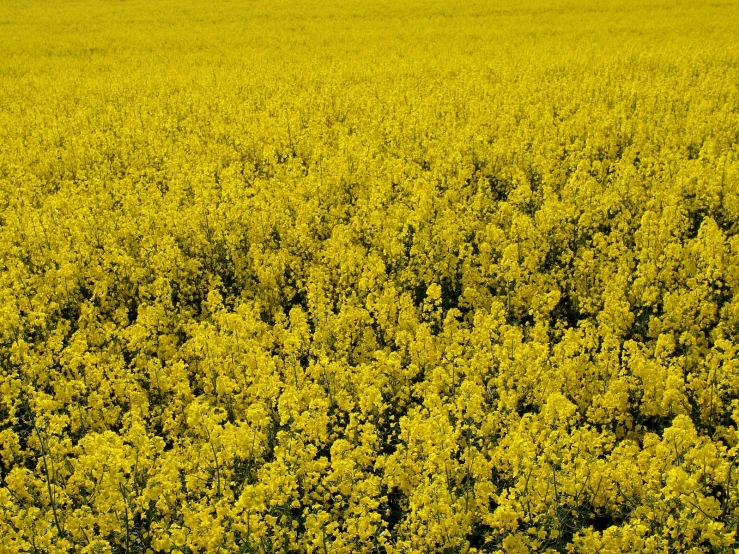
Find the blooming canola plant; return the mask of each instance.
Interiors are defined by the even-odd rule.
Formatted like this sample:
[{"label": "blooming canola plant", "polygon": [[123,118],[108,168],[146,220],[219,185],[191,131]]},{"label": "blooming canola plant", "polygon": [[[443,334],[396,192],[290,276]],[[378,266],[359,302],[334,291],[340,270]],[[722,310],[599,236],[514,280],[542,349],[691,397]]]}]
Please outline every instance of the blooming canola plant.
[{"label": "blooming canola plant", "polygon": [[739,5],[736,1],[590,0],[301,0],[4,0],[0,5],[0,554],[157,552],[500,553],[737,552],[739,522]]}]

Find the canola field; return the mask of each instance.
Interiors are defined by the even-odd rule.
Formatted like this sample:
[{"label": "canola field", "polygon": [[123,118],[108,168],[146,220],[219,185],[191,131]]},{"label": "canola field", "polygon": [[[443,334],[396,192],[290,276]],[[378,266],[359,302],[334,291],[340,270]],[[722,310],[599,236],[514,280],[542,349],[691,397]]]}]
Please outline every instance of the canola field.
[{"label": "canola field", "polygon": [[0,4],[0,553],[583,553],[733,553],[739,548],[739,2],[733,0],[4,0]]}]

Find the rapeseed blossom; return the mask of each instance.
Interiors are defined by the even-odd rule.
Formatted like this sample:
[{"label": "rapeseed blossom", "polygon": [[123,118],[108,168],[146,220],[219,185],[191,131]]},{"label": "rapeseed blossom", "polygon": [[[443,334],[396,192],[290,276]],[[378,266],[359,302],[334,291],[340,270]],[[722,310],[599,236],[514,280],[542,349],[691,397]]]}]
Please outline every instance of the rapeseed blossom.
[{"label": "rapeseed blossom", "polygon": [[739,540],[739,11],[737,3],[561,0],[337,2],[126,0],[0,2],[0,553],[129,552],[502,553],[734,552]]}]

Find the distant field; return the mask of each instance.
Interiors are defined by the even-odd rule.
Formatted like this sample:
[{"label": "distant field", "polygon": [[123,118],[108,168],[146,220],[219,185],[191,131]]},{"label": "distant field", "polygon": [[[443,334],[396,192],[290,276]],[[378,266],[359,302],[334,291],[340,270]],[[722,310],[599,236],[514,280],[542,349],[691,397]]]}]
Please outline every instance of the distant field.
[{"label": "distant field", "polygon": [[736,553],[739,546],[739,2],[574,0],[426,1],[0,0],[0,553],[473,553]]}]

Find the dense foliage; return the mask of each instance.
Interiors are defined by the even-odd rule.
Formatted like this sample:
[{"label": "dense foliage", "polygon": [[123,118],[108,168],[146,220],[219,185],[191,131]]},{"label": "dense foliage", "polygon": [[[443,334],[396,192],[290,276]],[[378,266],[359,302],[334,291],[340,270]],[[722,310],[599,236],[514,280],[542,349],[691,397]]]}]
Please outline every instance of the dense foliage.
[{"label": "dense foliage", "polygon": [[733,552],[739,526],[739,10],[737,1],[441,0],[364,1],[2,0],[0,12],[0,552],[129,552],[507,552]]}]

